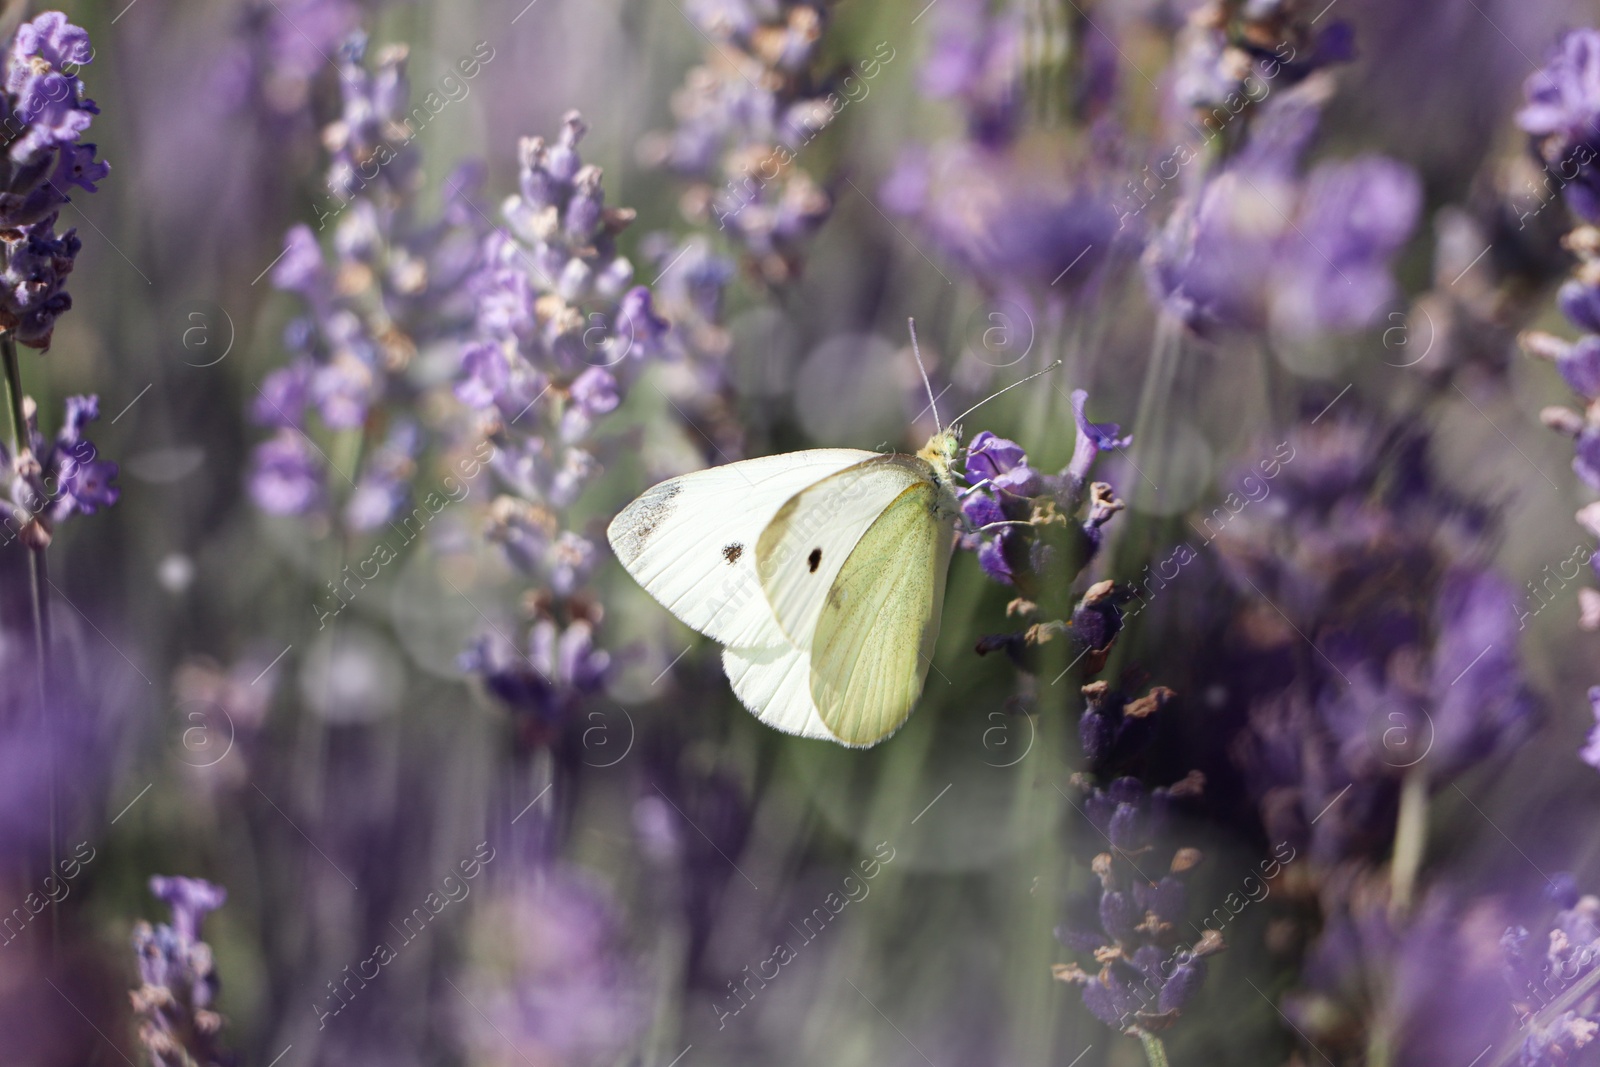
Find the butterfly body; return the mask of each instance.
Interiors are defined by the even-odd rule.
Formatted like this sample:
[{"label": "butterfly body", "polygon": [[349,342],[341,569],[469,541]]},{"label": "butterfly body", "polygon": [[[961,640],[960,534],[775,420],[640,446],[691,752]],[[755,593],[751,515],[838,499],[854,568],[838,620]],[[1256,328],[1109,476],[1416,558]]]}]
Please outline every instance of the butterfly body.
[{"label": "butterfly body", "polygon": [[940,432],[917,456],[844,449],[817,449],[733,463],[670,479],[648,490],[618,515],[607,535],[623,567],[684,623],[724,645],[723,667],[739,699],[763,721],[787,732],[863,747],[880,742],[905,722],[923,688],[936,640],[959,506],[952,467],[959,448],[955,432]]}]

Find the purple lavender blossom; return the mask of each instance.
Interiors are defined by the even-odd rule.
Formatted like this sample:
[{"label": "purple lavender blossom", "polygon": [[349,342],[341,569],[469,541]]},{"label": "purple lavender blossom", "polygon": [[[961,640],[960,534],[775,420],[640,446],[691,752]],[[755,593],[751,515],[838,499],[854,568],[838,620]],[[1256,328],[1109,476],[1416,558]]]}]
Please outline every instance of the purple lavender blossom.
[{"label": "purple lavender blossom", "polygon": [[[791,281],[801,270],[804,242],[831,214],[832,198],[795,160],[850,100],[843,85],[835,87],[819,70],[829,5],[818,0],[777,0],[773,3],[729,2],[690,4],[687,13],[711,45],[706,62],[691,71],[673,106],[678,124],[673,131],[651,134],[639,146],[645,162],[670,169],[694,181],[682,202],[691,222],[714,223],[740,245],[755,270],[772,285]],[[895,57],[892,47],[885,58],[881,49],[859,63],[858,81]]]},{"label": "purple lavender blossom", "polygon": [[629,1048],[650,1019],[648,969],[633,959],[626,946],[617,906],[602,886],[576,868],[555,867],[542,871],[537,881],[484,903],[472,935],[479,964],[460,980],[469,1007],[459,1002],[459,1029],[476,1058],[493,1060],[514,1052],[513,1060],[544,1064],[613,1062]]},{"label": "purple lavender blossom", "polygon": [[315,512],[322,504],[326,490],[321,458],[299,431],[283,429],[274,437],[258,445],[253,455],[248,480],[252,500],[267,513],[277,515],[305,515]]},{"label": "purple lavender blossom", "polygon": [[0,107],[6,118],[8,149],[0,164],[0,324],[18,343],[40,349],[48,348],[56,319],[72,306],[64,286],[81,245],[72,229],[58,236],[55,231],[60,207],[69,201],[68,191],[75,187],[92,193],[109,171],[107,163],[94,161],[95,146],[78,142],[99,110],[86,95],[77,71],[94,58],[86,32],[58,12],[47,12],[18,28],[7,59],[5,91]]},{"label": "purple lavender blossom", "polygon": [[[1319,164],[1301,181],[1292,172],[1303,145],[1292,138],[1259,138],[1256,149],[1241,154],[1181,203],[1144,256],[1149,289],[1167,311],[1199,335],[1210,337],[1232,331],[1270,331],[1282,337],[1305,338],[1328,332],[1348,332],[1366,327],[1397,293],[1388,264],[1409,237],[1421,207],[1421,185],[1409,168],[1380,156]],[[1266,105],[1261,124],[1296,122],[1313,107],[1306,98],[1284,95]]]},{"label": "purple lavender blossom", "polygon": [[460,656],[460,669],[482,677],[490,692],[519,714],[521,738],[525,744],[547,744],[556,739],[585,699],[602,691],[610,663],[610,654],[594,646],[594,626],[586,620],[579,619],[562,628],[550,619],[538,619],[529,630],[527,651],[510,648],[504,639],[492,634],[481,637]]},{"label": "purple lavender blossom", "polygon": [[[1275,626],[1235,625],[1219,659],[1215,682],[1248,708],[1249,725],[1232,750],[1260,807],[1268,835],[1310,852],[1319,863],[1386,855],[1392,845],[1402,780],[1417,777],[1430,790],[1441,789],[1471,767],[1502,757],[1524,737],[1539,712],[1520,665],[1513,591],[1505,580],[1481,564],[1457,560],[1462,546],[1482,542],[1488,522],[1481,510],[1454,498],[1430,472],[1426,435],[1412,427],[1390,426],[1348,408],[1301,426],[1276,446],[1261,445],[1258,454],[1274,456],[1231,479],[1270,479],[1270,496],[1233,516],[1224,508],[1203,520],[1228,576],[1247,604],[1272,603],[1287,621]],[[1317,818],[1337,795],[1339,807]]]},{"label": "purple lavender blossom", "polygon": [[[485,221],[473,202],[484,176],[480,165],[464,164],[448,177],[441,219],[425,225],[416,219],[417,159],[407,115],[406,49],[386,48],[367,69],[365,35],[356,34],[340,48],[342,115],[323,132],[330,155],[327,176],[328,200],[319,210],[315,228],[304,223],[291,228],[270,276],[275,286],[300,298],[306,311],[284,330],[291,362],[265,376],[250,410],[255,421],[279,432],[257,446],[247,484],[259,507],[272,514],[338,513],[355,532],[381,528],[405,503],[418,460],[430,442],[420,431],[427,421],[410,412],[430,386],[413,373],[417,353],[429,345],[456,342],[470,327],[474,307],[467,283],[478,266]],[[350,498],[337,507],[322,473],[326,463],[310,436],[319,426],[332,433],[377,434],[385,424],[379,409],[390,409],[397,415],[388,441],[374,442]],[[332,231],[326,250],[317,234]]]},{"label": "purple lavender blossom", "polygon": [[504,492],[492,502],[486,536],[553,598],[547,614],[561,617],[569,605],[576,611],[563,625],[543,616],[532,624],[526,653],[511,649],[500,635],[484,635],[460,659],[464,669],[484,676],[490,690],[515,709],[531,713],[525,733],[543,742],[553,739],[584,698],[602,690],[610,656],[594,647],[594,627],[575,598],[600,555],[589,536],[569,527],[565,511],[578,502],[603,465],[594,439],[597,429],[620,404],[644,366],[668,354],[668,323],[657,313],[650,289],[633,284],[633,264],[618,251],[616,237],[634,218],[633,210],[607,206],[600,168],[583,163],[580,146],[587,127],[578,113],[570,112],[554,142],[525,137],[519,147],[519,192],[503,204],[506,228],[485,238],[481,268],[469,283],[477,304],[474,334],[462,345],[455,395],[475,412],[475,431],[495,443],[491,468]]},{"label": "purple lavender blossom", "polygon": [[367,533],[383,527],[407,507],[411,498],[411,484],[415,469],[415,459],[421,444],[421,431],[410,420],[400,420],[368,459],[345,507],[345,522],[350,529]]},{"label": "purple lavender blossom", "polygon": [[1005,585],[1017,584],[1018,576],[1038,571],[1045,563],[1044,547],[1031,530],[1009,525],[985,536],[976,532],[999,522],[1030,522],[1040,501],[1049,500],[1064,514],[1076,515],[1090,497],[1089,515],[1078,527],[1087,554],[1082,557],[1085,563],[1099,543],[1101,528],[1121,506],[1109,495],[1111,490],[1088,492],[1087,475],[1098,453],[1127,447],[1132,436],[1119,436],[1120,429],[1115,423],[1094,424],[1085,417],[1087,393],[1080,389],[1072,393],[1076,437],[1072,460],[1058,475],[1043,475],[1031,467],[1021,446],[984,430],[976,434],[966,452],[965,475],[970,486],[963,496],[962,511],[973,531],[963,536],[963,547],[976,550],[986,574]]},{"label": "purple lavender blossom", "polygon": [[1228,130],[1235,119],[1276,87],[1291,87],[1327,66],[1348,62],[1356,55],[1352,25],[1334,18],[1318,26],[1325,12],[1278,0],[1224,0],[1195,7],[1178,42],[1176,98],[1194,114],[1194,119],[1216,134]]},{"label": "purple lavender blossom", "polygon": [[1548,171],[1559,176],[1565,200],[1573,211],[1587,221],[1600,222],[1600,170],[1593,165],[1600,152],[1600,134],[1595,121],[1600,118],[1600,31],[1576,28],[1559,39],[1544,66],[1528,78],[1525,87],[1527,102],[1517,116],[1518,123],[1533,139],[1535,151]]},{"label": "purple lavender blossom", "polygon": [[[953,100],[965,115],[967,136],[904,149],[880,192],[885,211],[912,219],[948,259],[988,292],[1029,300],[1081,290],[1136,240],[1136,227],[1127,227],[1111,196],[1107,154],[1096,151],[1087,159],[1053,153],[1023,138],[1028,25],[1020,10],[972,0],[950,0],[930,16],[937,22],[932,50],[921,72],[922,86],[932,97]],[[1110,41],[1100,33],[1085,30],[1086,43],[1071,50],[1080,75],[1112,73],[1094,63],[1094,53]],[[1093,111],[1115,78],[1090,76],[1075,111]],[[1059,70],[1033,73],[1045,78],[1060,78]]]},{"label": "purple lavender blossom", "polygon": [[118,464],[101,458],[92,442],[84,435],[85,426],[99,417],[97,396],[69,396],[62,425],[53,441],[48,441],[39,430],[33,400],[26,399],[28,448],[21,456],[13,457],[0,443],[0,466],[12,472],[7,494],[0,494],[0,509],[10,541],[20,530],[30,547],[42,548],[49,544],[54,528],[75,514],[92,514],[117,502],[121,490],[111,483],[118,473]]},{"label": "purple lavender blossom", "polygon": [[1597,724],[1590,729],[1585,746],[1580,753],[1580,757],[1591,766],[1600,769],[1600,686],[1595,686],[1590,688],[1587,695]]},{"label": "purple lavender blossom", "polygon": [[[1099,890],[1077,898],[1068,921],[1056,929],[1057,940],[1076,953],[1091,954],[1102,967],[1092,975],[1075,964],[1059,964],[1052,970],[1057,980],[1081,986],[1084,1005],[1103,1023],[1119,1031],[1154,1033],[1173,1025],[1206,977],[1205,957],[1222,949],[1222,939],[1214,930],[1190,940],[1188,933],[1185,877],[1202,859],[1197,849],[1174,849],[1164,841],[1173,802],[1198,794],[1201,779],[1193,775],[1173,787],[1148,790],[1135,778],[1123,777],[1089,790],[1081,809],[1099,839],[1108,843],[1111,850],[1095,856],[1091,866],[1100,883]],[[1090,700],[1103,699],[1109,694],[1097,688]]]},{"label": "purple lavender blossom", "polygon": [[954,0],[935,15],[937,22],[928,58],[920,72],[919,83],[924,92],[936,99],[955,99],[966,113],[969,138],[978,144],[995,147],[1009,143],[1017,133],[1023,115],[1021,78],[1024,29],[1020,11],[1010,10],[991,16],[987,5],[973,0]]},{"label": "purple lavender blossom", "polygon": [[1508,927],[1500,941],[1513,1010],[1525,1034],[1519,1062],[1524,1067],[1560,1067],[1569,1062],[1600,1033],[1600,995],[1591,987],[1600,961],[1600,897],[1580,894],[1570,874],[1557,874],[1547,885],[1545,896],[1559,909],[1548,925],[1548,932],[1536,940],[1524,926]]},{"label": "purple lavender blossom", "polygon": [[881,190],[886,211],[912,218],[946,256],[987,290],[1008,292],[1021,288],[1073,290],[1083,286],[1126,240],[1119,214],[1101,180],[1087,172],[1075,178],[1051,168],[1040,168],[1009,150],[957,142],[904,153]]},{"label": "purple lavender blossom", "polygon": [[233,1058],[221,1049],[218,1038],[224,1019],[213,1008],[219,984],[209,945],[200,939],[199,928],[205,915],[225,903],[226,890],[200,879],[155,876],[150,881],[151,892],[172,907],[173,923],[154,925],[141,921],[135,925],[132,941],[138,960],[141,986],[130,994],[135,1013],[140,1017],[138,1040],[157,1067],[226,1067]]},{"label": "purple lavender blossom", "polygon": [[1437,887],[1403,913],[1392,908],[1384,875],[1352,864],[1321,879],[1322,929],[1308,951],[1299,988],[1282,998],[1281,1009],[1310,1045],[1340,1063],[1357,1062],[1379,1049],[1389,1062],[1441,1067],[1470,1062],[1487,1048],[1501,1048],[1509,1030],[1502,973],[1493,948],[1506,923],[1502,911],[1489,901],[1459,899],[1459,891],[1447,884]]}]

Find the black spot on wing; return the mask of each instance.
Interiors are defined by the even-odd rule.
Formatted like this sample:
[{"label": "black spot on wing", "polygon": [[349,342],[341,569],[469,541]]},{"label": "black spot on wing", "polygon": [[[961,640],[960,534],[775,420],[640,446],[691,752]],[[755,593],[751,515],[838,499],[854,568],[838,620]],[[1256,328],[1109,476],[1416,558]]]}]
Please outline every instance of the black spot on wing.
[{"label": "black spot on wing", "polygon": [[722,548],[722,555],[726,562],[730,565],[736,564],[743,552],[743,546],[738,543],[730,543]]},{"label": "black spot on wing", "polygon": [[819,547],[812,550],[808,557],[809,569],[811,573],[815,573],[818,569],[822,558],[822,549]]}]

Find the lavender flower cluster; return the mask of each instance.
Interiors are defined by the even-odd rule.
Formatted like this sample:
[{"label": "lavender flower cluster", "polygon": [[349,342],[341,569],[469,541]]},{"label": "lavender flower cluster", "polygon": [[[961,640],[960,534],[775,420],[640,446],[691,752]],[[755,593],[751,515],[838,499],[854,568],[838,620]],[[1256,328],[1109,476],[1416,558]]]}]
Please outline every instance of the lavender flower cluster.
[{"label": "lavender flower cluster", "polygon": [[712,222],[738,242],[760,276],[772,284],[784,283],[799,271],[803,241],[828,218],[833,199],[795,159],[843,106],[819,65],[832,0],[779,0],[775,2],[700,0],[689,3],[687,13],[711,46],[706,62],[692,70],[672,100],[676,129],[648,137],[641,146],[642,158],[693,180],[681,201],[688,219],[701,224]]},{"label": "lavender flower cluster", "polygon": [[[473,200],[483,179],[480,165],[464,164],[448,178],[442,217],[428,224],[417,220],[419,161],[412,128],[404,46],[384,49],[369,72],[364,35],[347,40],[339,55],[342,116],[323,131],[331,155],[326,184],[336,206],[319,210],[317,232],[304,223],[291,229],[270,274],[273,284],[301,298],[306,311],[287,325],[283,340],[292,360],[263,379],[251,408],[254,420],[275,433],[256,447],[249,477],[250,495],[268,514],[314,516],[325,521],[342,493],[341,526],[361,534],[379,529],[407,508],[416,464],[426,443],[415,409],[426,391],[418,364],[431,349],[465,333],[473,309],[464,286],[479,264],[478,243],[487,226]],[[330,252],[320,249],[317,233],[333,221]],[[360,470],[347,471],[345,456],[360,457]],[[320,422],[327,449],[310,436]]]},{"label": "lavender flower cluster", "polygon": [[95,58],[86,31],[70,23],[60,12],[49,12],[18,28],[7,56],[3,113],[0,117],[7,149],[0,167],[0,229],[3,233],[3,290],[0,294],[0,329],[10,332],[18,343],[41,349],[49,347],[55,321],[73,303],[64,286],[81,246],[74,230],[55,233],[60,211],[75,187],[92,193],[109,172],[109,165],[95,159],[96,147],[81,140],[99,109],[87,95],[78,72]]},{"label": "lavender flower cluster", "polygon": [[610,657],[593,640],[601,611],[579,592],[598,560],[594,542],[569,526],[565,515],[601,470],[595,431],[616,408],[642,369],[664,354],[668,323],[656,313],[649,288],[632,285],[633,264],[617,250],[616,237],[634,218],[632,210],[606,206],[600,168],[584,164],[578,148],[587,126],[576,112],[567,115],[556,141],[527,137],[519,145],[519,191],[503,204],[506,228],[486,237],[482,268],[470,282],[477,313],[471,338],[462,346],[456,396],[476,413],[477,430],[497,447],[492,467],[504,491],[493,501],[487,535],[540,589],[524,652],[497,633],[484,635],[461,659],[465,669],[483,675],[491,691],[527,716],[527,737],[542,737],[562,725],[583,697],[601,689]]},{"label": "lavender flower cluster", "polygon": [[[1527,102],[1516,118],[1548,171],[1555,170],[1566,203],[1582,221],[1563,238],[1563,245],[1577,260],[1577,266],[1558,291],[1557,302],[1564,316],[1584,334],[1573,342],[1541,330],[1528,331],[1520,338],[1523,349],[1533,356],[1553,362],[1564,381],[1582,403],[1579,411],[1555,405],[1540,412],[1544,424],[1574,439],[1573,471],[1591,491],[1600,492],[1600,371],[1600,219],[1600,178],[1594,164],[1600,139],[1593,127],[1600,114],[1600,96],[1593,87],[1600,70],[1600,31],[1576,30],[1563,37],[1548,64],[1529,78],[1525,88]],[[1585,587],[1578,593],[1583,630],[1600,630],[1600,593]],[[1587,534],[1600,538],[1600,504],[1598,500],[1577,512],[1577,521]],[[1600,729],[1597,725],[1583,754],[1586,761],[1600,769]],[[1600,687],[1596,685],[1588,693],[1596,716],[1600,720]],[[1586,558],[1595,574],[1600,575],[1600,563],[1591,550]]]},{"label": "lavender flower cluster", "polygon": [[140,987],[129,995],[135,1012],[140,1018],[138,1039],[155,1067],[224,1067],[233,1062],[219,1042],[223,1020],[214,1007],[219,983],[210,946],[200,938],[200,926],[206,914],[224,905],[226,890],[200,879],[155,876],[150,881],[150,892],[172,908],[172,922],[154,925],[141,921],[135,925],[132,940],[139,967]]},{"label": "lavender flower cluster", "polygon": [[[77,73],[94,58],[87,33],[58,12],[48,12],[19,27],[7,53],[3,119],[7,150],[0,164],[0,238],[4,283],[0,293],[0,333],[6,343],[48,349],[57,319],[73,305],[65,285],[81,246],[74,230],[55,233],[60,211],[75,187],[92,193],[109,172],[109,165],[95,159],[96,146],[80,141],[98,110]],[[84,427],[99,416],[97,396],[69,397],[63,423],[53,442],[39,432],[36,403],[23,395],[12,355],[7,369],[14,433],[12,451],[0,443],[0,460],[7,474],[0,505],[8,545],[20,537],[29,548],[40,552],[50,543],[53,527],[76,513],[88,514],[117,501],[116,464],[102,459],[84,435]]]}]

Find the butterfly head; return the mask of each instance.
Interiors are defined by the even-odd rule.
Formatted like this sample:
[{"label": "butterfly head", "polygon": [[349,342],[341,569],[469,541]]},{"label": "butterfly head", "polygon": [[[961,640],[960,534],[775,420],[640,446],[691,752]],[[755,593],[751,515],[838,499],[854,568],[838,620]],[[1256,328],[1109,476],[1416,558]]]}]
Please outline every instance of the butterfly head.
[{"label": "butterfly head", "polygon": [[959,427],[952,427],[933,436],[917,455],[928,462],[943,475],[949,476],[961,451]]}]

